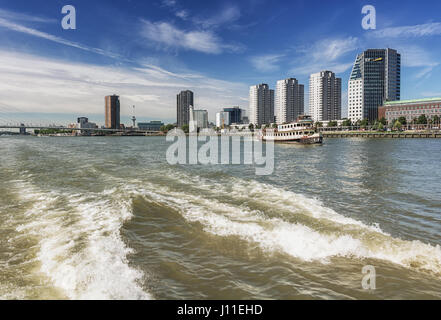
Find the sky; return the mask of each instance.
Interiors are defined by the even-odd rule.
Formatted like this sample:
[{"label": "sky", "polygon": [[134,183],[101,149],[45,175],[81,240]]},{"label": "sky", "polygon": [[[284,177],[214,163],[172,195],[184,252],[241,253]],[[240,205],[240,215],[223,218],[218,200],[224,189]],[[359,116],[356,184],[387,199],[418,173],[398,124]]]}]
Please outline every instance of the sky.
[{"label": "sky", "polygon": [[[160,120],[170,124],[176,121],[176,94],[183,90],[193,90],[195,97],[195,108],[208,110],[210,122],[215,120],[215,113],[230,105],[248,109],[249,86],[265,82],[273,89],[277,80],[293,77],[305,85],[305,106],[308,111],[308,92],[309,74],[329,69],[342,78],[342,114],[347,116],[347,84],[353,63],[357,54],[368,48],[395,48],[402,54],[401,99],[408,99],[441,96],[441,1],[375,0],[319,0],[252,0],[230,1],[138,0],[91,1],[77,0],[0,0],[0,123],[23,121],[30,123],[50,123],[65,124],[74,122],[78,116],[85,116],[99,124],[104,124],[104,96],[114,94],[121,96],[121,120],[128,125],[133,114],[141,121]],[[376,8],[376,30],[365,30],[362,26],[362,7],[370,4]],[[76,13],[76,29],[62,29],[63,16],[62,8],[66,5],[74,5]]]}]

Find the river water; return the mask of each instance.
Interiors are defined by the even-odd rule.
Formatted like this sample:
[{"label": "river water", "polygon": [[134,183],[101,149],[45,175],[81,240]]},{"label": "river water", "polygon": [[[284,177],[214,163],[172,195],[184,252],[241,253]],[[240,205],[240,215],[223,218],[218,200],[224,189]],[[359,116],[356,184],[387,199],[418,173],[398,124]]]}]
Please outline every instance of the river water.
[{"label": "river water", "polygon": [[[406,299],[441,299],[441,140],[361,139],[326,139],[322,146],[275,145],[275,173],[267,176],[255,176],[255,167],[248,165],[169,165],[166,160],[166,151],[170,144],[160,137],[0,137],[0,298],[7,299]],[[364,290],[362,267],[372,265],[376,271],[376,290]]]}]

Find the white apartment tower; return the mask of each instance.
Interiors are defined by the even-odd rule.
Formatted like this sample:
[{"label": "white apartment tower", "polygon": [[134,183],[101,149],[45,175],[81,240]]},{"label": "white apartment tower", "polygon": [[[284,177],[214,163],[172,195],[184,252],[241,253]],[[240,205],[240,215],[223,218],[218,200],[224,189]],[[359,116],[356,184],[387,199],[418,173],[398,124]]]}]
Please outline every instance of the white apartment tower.
[{"label": "white apartment tower", "polygon": [[249,104],[250,118],[249,120],[251,124],[256,125],[269,124],[274,123],[274,90],[271,90],[267,84],[258,84],[260,85],[251,86],[250,91]]},{"label": "white apartment tower", "polygon": [[216,114],[216,127],[221,128],[225,128],[225,126],[229,126],[231,124],[230,121],[230,113],[228,112],[219,112],[217,113]]},{"label": "white apartment tower", "polygon": [[309,113],[314,121],[320,121],[341,120],[341,78],[336,78],[335,73],[328,71],[321,71],[321,72],[310,75],[309,94]]},{"label": "white apartment tower", "polygon": [[286,79],[277,81],[276,90],[276,103],[275,101],[276,123],[280,124],[292,122],[297,120],[298,116],[304,114],[304,85],[300,84],[297,79],[293,78]]},{"label": "white apartment tower", "polygon": [[355,62],[353,67],[348,85],[348,118],[353,122],[360,121],[364,119],[364,91],[363,80],[361,70],[361,61],[364,57],[362,55],[358,55]]}]

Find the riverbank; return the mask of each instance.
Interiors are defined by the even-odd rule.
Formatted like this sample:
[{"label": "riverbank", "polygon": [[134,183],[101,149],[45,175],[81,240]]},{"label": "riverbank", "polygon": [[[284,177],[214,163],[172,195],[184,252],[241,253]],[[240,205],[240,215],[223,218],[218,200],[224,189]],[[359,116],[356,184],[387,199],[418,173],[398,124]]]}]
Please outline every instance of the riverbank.
[{"label": "riverbank", "polygon": [[371,132],[350,131],[348,132],[324,132],[322,133],[325,138],[351,138],[355,137],[364,138],[403,138],[407,139],[412,138],[419,138],[417,139],[426,138],[441,138],[441,131],[433,132],[375,132],[377,131]]}]

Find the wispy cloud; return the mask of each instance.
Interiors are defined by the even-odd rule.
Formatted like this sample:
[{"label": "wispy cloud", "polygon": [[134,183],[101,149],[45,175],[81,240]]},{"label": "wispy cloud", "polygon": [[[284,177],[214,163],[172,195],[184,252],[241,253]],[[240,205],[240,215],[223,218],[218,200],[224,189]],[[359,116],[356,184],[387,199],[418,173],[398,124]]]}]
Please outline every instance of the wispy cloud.
[{"label": "wispy cloud", "polygon": [[224,7],[220,12],[210,17],[203,18],[199,17],[193,19],[194,22],[200,25],[204,28],[216,28],[226,24],[230,24],[238,20],[241,16],[241,12],[238,6],[234,5],[230,5]]},{"label": "wispy cloud", "polygon": [[358,45],[358,38],[354,37],[346,37],[348,38],[330,39],[326,39],[315,42],[312,47],[307,49],[308,50],[304,52],[312,55],[313,60],[318,61],[324,61],[328,62],[332,61],[333,62],[339,59],[346,54],[353,51],[357,49]]},{"label": "wispy cloud", "polygon": [[206,30],[183,30],[168,22],[151,22],[146,20],[142,20],[141,35],[147,39],[154,42],[162,48],[167,49],[179,49],[192,50],[210,54],[219,54],[225,51],[230,51],[235,52],[241,50],[240,45],[226,44],[216,35],[212,31]]},{"label": "wispy cloud", "polygon": [[54,42],[68,46],[94,53],[112,58],[121,58],[119,55],[97,48],[86,46],[79,43],[68,40],[45,32],[40,31],[34,28],[30,28],[28,27],[6,19],[0,18],[0,27],[6,28],[13,31],[22,33]]},{"label": "wispy cloud", "polygon": [[430,23],[410,26],[406,26],[392,27],[376,30],[367,34],[379,38],[404,38],[419,37],[436,36],[441,35],[441,23],[437,22],[433,22],[435,23]]},{"label": "wispy cloud", "polygon": [[40,17],[33,14],[33,15],[22,13],[18,13],[16,12],[3,9],[0,8],[0,18],[16,21],[25,21],[29,22],[46,23],[55,23],[59,21],[57,20],[52,18]]},{"label": "wispy cloud", "polygon": [[162,4],[167,7],[175,7],[177,5],[177,1],[175,0],[162,0]]},{"label": "wispy cloud", "polygon": [[352,67],[353,63],[349,62],[347,63],[310,63],[303,65],[298,65],[291,69],[291,72],[296,75],[308,75],[319,72],[324,70],[328,70],[338,74],[339,73],[343,73],[345,72]]},{"label": "wispy cloud", "polygon": [[176,11],[175,15],[180,18],[184,20],[187,20],[189,16],[189,12],[186,10],[178,10],[180,11]]},{"label": "wispy cloud", "polygon": [[270,72],[277,71],[279,68],[278,62],[285,56],[282,54],[268,54],[266,55],[254,56],[250,58],[250,61],[252,65],[253,65],[255,69],[261,72]]},{"label": "wispy cloud", "polygon": [[294,66],[291,71],[295,74],[305,75],[321,71],[326,69],[337,73],[341,73],[346,71],[352,66],[354,57],[352,56],[348,56],[348,54],[357,50],[359,46],[359,40],[355,37],[349,37],[345,38],[326,39],[315,42],[310,46],[297,49],[297,52],[302,54],[302,56],[294,60]]},{"label": "wispy cloud", "polygon": [[433,58],[431,53],[427,51],[423,48],[419,46],[415,45],[407,45],[402,47],[398,46],[397,47],[402,56],[402,63],[403,67],[420,68],[420,71],[416,73],[416,78],[422,78],[428,76],[432,72],[435,67],[439,66],[440,63]]},{"label": "wispy cloud", "polygon": [[195,91],[196,101],[196,106],[209,110],[210,120],[221,106],[243,104],[243,98],[247,96],[248,86],[240,83],[230,82],[208,77],[191,71],[173,72],[154,65],[144,65],[137,68],[130,67],[99,66],[94,64],[74,63],[63,60],[48,59],[34,55],[8,52],[0,50],[0,90],[2,94],[0,102],[13,102],[14,106],[24,112],[59,113],[65,113],[81,115],[103,114],[103,96],[116,93],[121,96],[122,110],[122,115],[130,115],[132,105],[136,105],[138,118],[144,117],[162,119],[175,119],[176,95],[180,90],[189,89]]}]

